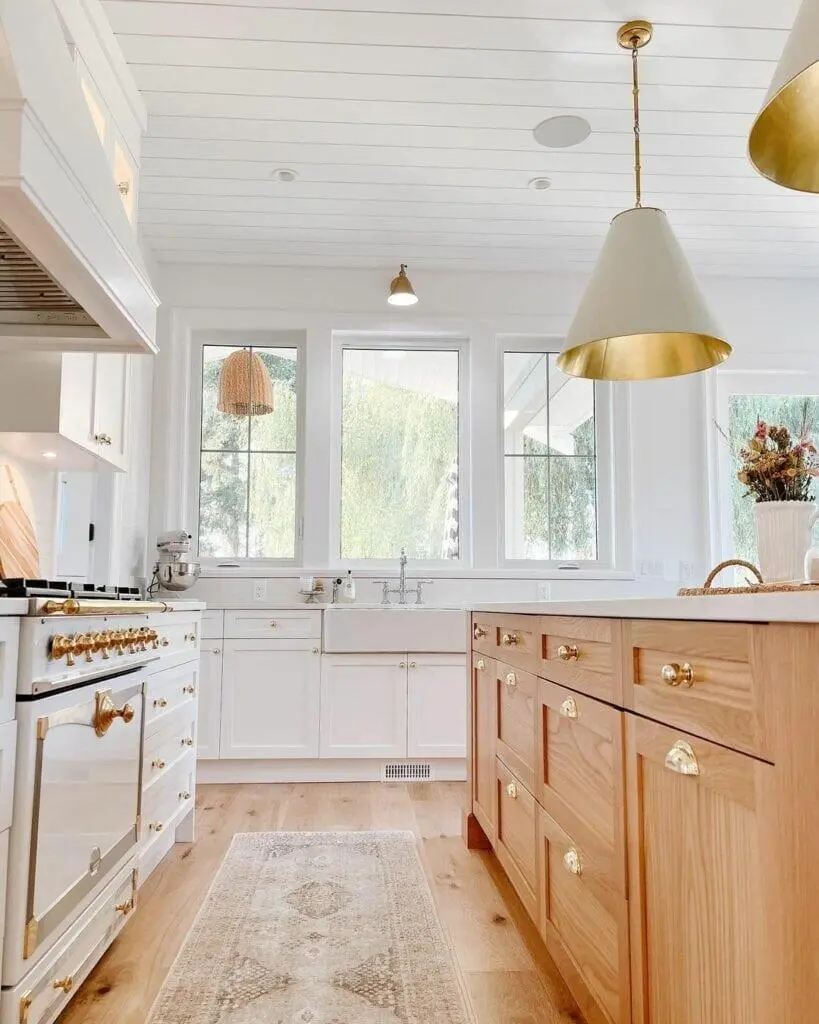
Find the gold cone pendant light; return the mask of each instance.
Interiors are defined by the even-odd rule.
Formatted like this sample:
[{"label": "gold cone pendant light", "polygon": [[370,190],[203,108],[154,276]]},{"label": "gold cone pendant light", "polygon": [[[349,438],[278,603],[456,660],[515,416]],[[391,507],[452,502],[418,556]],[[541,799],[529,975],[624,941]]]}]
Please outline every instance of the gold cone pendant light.
[{"label": "gold cone pendant light", "polygon": [[804,0],[788,39],[763,106],[752,128],[749,141],[749,153],[752,163],[763,176],[785,187],[804,192],[819,193],[819,0]]},{"label": "gold cone pendant light", "polygon": [[407,265],[401,263],[399,273],[391,282],[390,289],[390,293],[387,300],[391,305],[404,306],[412,305],[419,302],[411,283],[406,273]]},{"label": "gold cone pendant light", "polygon": [[219,376],[217,410],[225,414],[244,417],[271,414],[274,410],[274,395],[272,382],[266,366],[258,354],[248,349],[241,349],[232,353],[223,361]]},{"label": "gold cone pendant light", "polygon": [[707,369],[725,361],[731,353],[708,309],[689,265],[663,210],[642,206],[638,57],[639,50],[650,41],[653,29],[647,21],[635,21],[623,26],[618,33],[618,43],[632,53],[634,116],[635,206],[614,217],[590,281],[568,333],[558,364],[568,375],[601,380],[643,380],[677,376]]}]

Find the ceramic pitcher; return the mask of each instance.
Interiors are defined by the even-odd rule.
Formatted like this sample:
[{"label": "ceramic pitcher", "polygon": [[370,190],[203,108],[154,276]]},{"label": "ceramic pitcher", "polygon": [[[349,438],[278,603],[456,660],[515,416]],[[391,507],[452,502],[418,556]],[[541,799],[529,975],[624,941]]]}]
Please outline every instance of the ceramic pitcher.
[{"label": "ceramic pitcher", "polygon": [[799,582],[803,580],[805,556],[812,543],[812,529],[819,516],[819,512],[813,502],[789,501],[757,502],[755,510],[760,571],[766,583],[783,582]]}]

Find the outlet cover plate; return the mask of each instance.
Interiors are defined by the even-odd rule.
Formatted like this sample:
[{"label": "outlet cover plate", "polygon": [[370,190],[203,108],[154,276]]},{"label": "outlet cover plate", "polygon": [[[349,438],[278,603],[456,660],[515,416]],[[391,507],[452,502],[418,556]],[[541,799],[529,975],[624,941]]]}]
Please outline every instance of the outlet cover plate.
[{"label": "outlet cover plate", "polygon": [[253,586],[253,601],[264,601],[267,597],[267,580],[265,579],[255,580]]}]

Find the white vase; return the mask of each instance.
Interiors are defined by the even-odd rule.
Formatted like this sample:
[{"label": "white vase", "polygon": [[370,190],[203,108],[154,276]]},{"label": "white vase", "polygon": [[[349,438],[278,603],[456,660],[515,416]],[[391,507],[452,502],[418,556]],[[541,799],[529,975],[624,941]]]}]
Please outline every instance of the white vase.
[{"label": "white vase", "polygon": [[801,582],[804,578],[805,555],[812,544],[812,527],[819,517],[819,512],[813,502],[803,501],[775,501],[771,502],[758,502],[755,507],[756,526],[758,542],[759,566],[765,583],[784,582]]}]

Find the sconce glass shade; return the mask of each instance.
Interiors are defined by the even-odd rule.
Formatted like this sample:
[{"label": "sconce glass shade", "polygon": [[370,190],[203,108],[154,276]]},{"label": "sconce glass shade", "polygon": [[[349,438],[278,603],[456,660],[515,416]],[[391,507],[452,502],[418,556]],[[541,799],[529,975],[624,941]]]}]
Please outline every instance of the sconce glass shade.
[{"label": "sconce glass shade", "polygon": [[732,351],[710,313],[689,264],[662,209],[637,207],[621,212],[613,220],[590,281],[558,359],[558,366],[569,375],[593,379],[631,381],[678,376],[708,369],[726,360]]},{"label": "sconce glass shade", "polygon": [[749,156],[754,166],[764,177],[787,188],[810,193],[819,193],[819,0],[803,0],[802,4],[778,65],[762,108],[751,130],[749,141]]},{"label": "sconce glass shade", "polygon": [[230,354],[222,364],[219,377],[217,404],[217,411],[230,415],[239,416],[264,415],[272,413],[274,409],[274,396],[273,387],[268,370],[261,358],[249,349],[241,349]]},{"label": "sconce glass shade", "polygon": [[406,274],[406,265],[402,264],[400,268],[399,273],[391,282],[390,289],[390,293],[387,300],[391,305],[402,306],[413,305],[419,301]]}]

